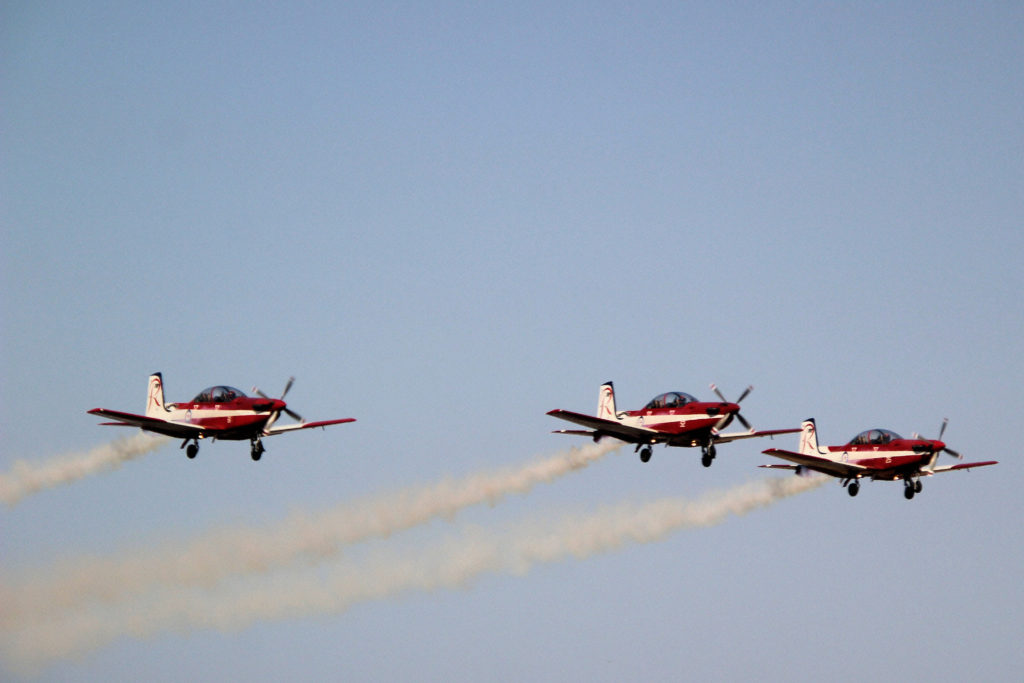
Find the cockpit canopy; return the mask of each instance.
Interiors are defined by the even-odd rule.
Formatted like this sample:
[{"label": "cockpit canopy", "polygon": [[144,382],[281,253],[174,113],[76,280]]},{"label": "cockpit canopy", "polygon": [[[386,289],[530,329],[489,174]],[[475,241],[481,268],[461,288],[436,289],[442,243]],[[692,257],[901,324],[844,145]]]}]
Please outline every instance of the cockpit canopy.
[{"label": "cockpit canopy", "polygon": [[649,410],[653,409],[674,408],[681,407],[689,403],[698,401],[691,395],[681,392],[667,392],[652,399],[644,408]]},{"label": "cockpit canopy", "polygon": [[238,389],[228,386],[215,386],[206,389],[199,394],[193,399],[193,403],[222,403],[229,402],[238,398],[246,398],[245,393]]},{"label": "cockpit canopy", "polygon": [[901,436],[890,430],[884,429],[871,429],[860,433],[851,440],[848,445],[873,445],[886,444],[902,438]]}]

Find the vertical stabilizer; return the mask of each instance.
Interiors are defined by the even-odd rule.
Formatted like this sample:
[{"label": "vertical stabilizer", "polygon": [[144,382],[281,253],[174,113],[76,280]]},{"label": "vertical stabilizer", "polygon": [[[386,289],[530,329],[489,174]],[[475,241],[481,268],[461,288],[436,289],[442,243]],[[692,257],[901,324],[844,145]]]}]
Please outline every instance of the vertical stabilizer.
[{"label": "vertical stabilizer", "polygon": [[804,455],[809,455],[818,456],[827,455],[827,452],[822,452],[818,445],[818,441],[816,431],[816,424],[814,418],[810,418],[802,422],[802,431],[800,441],[799,452]]},{"label": "vertical stabilizer", "polygon": [[164,394],[161,373],[157,372],[149,376],[146,412],[146,417],[165,417],[164,414],[167,410],[164,401]]},{"label": "vertical stabilizer", "polygon": [[608,420],[618,420],[616,409],[613,383],[609,381],[600,386],[598,411],[597,412],[597,417]]}]

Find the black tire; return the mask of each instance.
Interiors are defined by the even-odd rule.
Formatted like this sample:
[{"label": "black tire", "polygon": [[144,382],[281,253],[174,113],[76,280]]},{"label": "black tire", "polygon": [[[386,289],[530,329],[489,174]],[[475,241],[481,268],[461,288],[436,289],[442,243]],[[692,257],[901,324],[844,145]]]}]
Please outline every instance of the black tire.
[{"label": "black tire", "polygon": [[652,456],[652,448],[646,447],[640,450],[640,458],[643,463],[649,462]]},{"label": "black tire", "polygon": [[713,457],[708,454],[702,456],[701,461],[703,466],[707,468],[711,466],[713,459]]},{"label": "black tire", "polygon": [[922,490],[923,486],[920,480],[918,480],[917,482],[916,480],[914,487],[915,493],[920,493]]},{"label": "black tire", "polygon": [[194,459],[199,451],[197,444],[191,444],[186,447],[186,456],[190,459]]},{"label": "black tire", "polygon": [[855,497],[859,491],[859,484],[855,482],[851,482],[847,487],[848,493],[851,497]]},{"label": "black tire", "polygon": [[913,499],[915,494],[914,486],[906,486],[905,488],[904,495],[907,500]]}]

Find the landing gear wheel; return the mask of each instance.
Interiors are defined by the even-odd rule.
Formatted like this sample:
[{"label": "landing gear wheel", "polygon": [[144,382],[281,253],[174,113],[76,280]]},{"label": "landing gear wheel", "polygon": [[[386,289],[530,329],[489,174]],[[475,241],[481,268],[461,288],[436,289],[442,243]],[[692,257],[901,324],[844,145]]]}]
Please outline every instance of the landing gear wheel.
[{"label": "landing gear wheel", "polygon": [[856,482],[852,482],[847,486],[848,493],[851,497],[855,497],[859,491],[859,484]]},{"label": "landing gear wheel", "polygon": [[641,461],[645,463],[649,462],[652,456],[652,449],[648,446],[641,449],[640,453],[640,457]]},{"label": "landing gear wheel", "polygon": [[264,451],[264,447],[263,447],[261,442],[257,441],[253,443],[251,450],[251,457],[253,461],[259,461]]},{"label": "landing gear wheel", "polygon": [[913,484],[905,486],[904,496],[908,500],[913,499],[915,494],[915,488]]},{"label": "landing gear wheel", "polygon": [[702,457],[701,462],[704,467],[710,467],[715,457],[716,453],[715,445],[712,443],[702,447]]},{"label": "landing gear wheel", "polygon": [[920,493],[923,487],[921,481],[919,480],[917,481],[916,481],[914,485],[914,489],[915,493]]},{"label": "landing gear wheel", "polygon": [[199,449],[198,445],[193,443],[188,445],[186,449],[186,454],[189,459],[194,459],[197,454]]}]

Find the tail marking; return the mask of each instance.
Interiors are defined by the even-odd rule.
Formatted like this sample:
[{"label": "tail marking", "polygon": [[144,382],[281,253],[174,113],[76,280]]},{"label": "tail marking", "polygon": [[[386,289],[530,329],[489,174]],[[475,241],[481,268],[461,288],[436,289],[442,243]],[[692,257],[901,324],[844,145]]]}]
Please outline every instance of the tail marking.
[{"label": "tail marking", "polygon": [[164,394],[162,382],[162,374],[158,372],[153,374],[149,378],[146,411],[146,415],[150,417],[161,417],[161,413],[168,412],[164,402]]},{"label": "tail marking", "polygon": [[815,421],[812,417],[802,422],[802,430],[800,440],[799,453],[806,455],[812,455],[816,456],[827,455],[819,447],[817,438]]},{"label": "tail marking", "polygon": [[599,400],[597,415],[600,418],[608,420],[619,420],[616,409],[613,382],[607,382],[600,387]]}]

